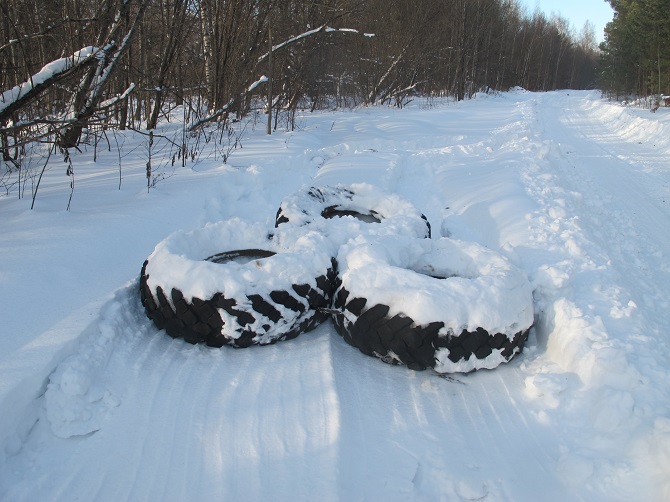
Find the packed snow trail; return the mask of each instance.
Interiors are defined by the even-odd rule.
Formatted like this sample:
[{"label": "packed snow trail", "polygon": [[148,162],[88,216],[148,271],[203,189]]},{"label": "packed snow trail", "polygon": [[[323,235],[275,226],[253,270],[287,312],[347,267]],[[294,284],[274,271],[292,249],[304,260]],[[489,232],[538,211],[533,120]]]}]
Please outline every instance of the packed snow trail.
[{"label": "packed snow trail", "polygon": [[[554,232],[536,235],[565,249],[567,259],[546,266],[537,277],[539,306],[546,308],[537,331],[547,337],[546,359],[579,376],[583,386],[563,404],[557,396],[556,375],[546,366],[547,374],[530,376],[528,382],[530,393],[544,394],[547,386],[552,399],[557,399],[555,416],[577,440],[574,449],[565,445],[563,459],[567,471],[579,470],[584,482],[596,484],[598,478],[607,479],[610,487],[632,499],[644,494],[650,485],[659,485],[647,495],[651,499],[667,499],[670,495],[670,372],[667,367],[670,318],[667,285],[670,280],[669,256],[670,242],[669,170],[667,163],[670,145],[667,134],[649,134],[644,143],[631,133],[630,124],[617,118],[618,109],[593,100],[592,96],[549,94],[529,111],[534,133],[543,140],[534,171],[528,175],[530,190],[540,194],[542,220]],[[586,434],[577,416],[565,414],[565,405],[577,408],[582,400],[582,414],[593,422],[593,429]],[[544,357],[539,357],[528,366],[534,371],[542,366]],[[630,456],[625,460],[617,457],[614,452],[624,450]],[[545,178],[540,189],[537,178]]]},{"label": "packed snow trail", "polygon": [[[11,266],[0,274],[2,286],[28,304],[30,283],[40,284],[43,296],[60,296],[35,319],[0,305],[13,339],[2,341],[0,401],[0,500],[94,500],[519,500],[658,501],[670,499],[670,374],[667,368],[670,229],[668,223],[670,120],[601,101],[596,93],[509,93],[448,106],[412,105],[402,110],[371,108],[351,112],[307,114],[298,120],[304,130],[269,137],[253,132],[225,166],[205,160],[196,171],[178,171],[147,196],[141,160],[120,199],[98,180],[89,193],[81,187],[76,203],[100,211],[88,220],[46,209],[33,218],[18,201],[0,200],[7,207],[3,248]],[[329,322],[291,341],[239,350],[194,347],[157,331],[141,310],[135,275],[154,244],[170,232],[234,216],[270,223],[281,199],[312,179],[311,183],[371,182],[409,198],[430,219],[434,235],[476,241],[504,254],[527,273],[535,289],[536,324],[524,353],[498,369],[447,378],[385,364],[346,345]],[[96,251],[109,270],[91,285],[94,264],[80,261],[78,269],[60,261],[70,253],[78,258]],[[74,223],[86,234],[106,236],[101,247],[70,248]],[[41,207],[54,208],[67,194],[54,179]],[[27,242],[19,230],[30,223],[45,231]],[[33,260],[59,263],[54,285],[47,267]],[[124,242],[121,255],[105,247],[111,242]],[[34,253],[11,253],[30,245]],[[74,310],[63,317],[63,304]]]}]

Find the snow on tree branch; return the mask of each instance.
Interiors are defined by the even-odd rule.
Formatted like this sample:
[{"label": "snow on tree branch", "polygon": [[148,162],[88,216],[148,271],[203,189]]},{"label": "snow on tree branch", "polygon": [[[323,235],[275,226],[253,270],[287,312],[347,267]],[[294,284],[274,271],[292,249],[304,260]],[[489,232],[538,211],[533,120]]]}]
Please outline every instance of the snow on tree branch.
[{"label": "snow on tree branch", "polygon": [[335,32],[348,33],[357,34],[361,34],[366,37],[370,38],[375,36],[375,34],[371,33],[362,33],[358,30],[349,28],[341,28],[337,29],[329,27],[328,27],[324,30],[328,33]]},{"label": "snow on tree branch", "polygon": [[[358,30],[349,28],[339,28],[339,29],[330,27],[324,24],[315,29],[309,30],[301,34],[286,40],[272,47],[272,53],[282,48],[295,43],[301,40],[325,31],[327,33],[335,33],[333,32],[346,33],[361,34],[367,37],[373,37],[375,34],[363,33]],[[266,52],[258,58],[257,63],[260,63],[269,57],[269,52]]]},{"label": "snow on tree branch", "polygon": [[[315,29],[310,30],[299,35],[291,38],[272,47],[272,53],[284,47],[295,43],[300,40],[319,33],[324,30],[328,26],[322,25]],[[257,62],[259,63],[268,58],[270,56],[268,51],[258,58]]]},{"label": "snow on tree branch", "polygon": [[70,56],[55,60],[47,64],[27,81],[3,92],[0,96],[0,122],[6,121],[13,113],[38,95],[56,81],[69,75],[75,70],[84,65],[91,63],[101,56],[101,49],[91,46],[80,49]]},{"label": "snow on tree branch", "polygon": [[[228,111],[233,104],[238,100],[232,97],[225,105],[213,113],[199,120],[189,127],[188,130],[192,131],[211,121],[215,120]],[[240,96],[240,98],[250,93],[260,85],[268,81],[268,77],[263,75],[256,81],[251,84]]]},{"label": "snow on tree branch", "polygon": [[256,82],[252,83],[246,91],[247,94],[253,91],[259,85],[268,81],[268,77],[267,77],[263,75]]},{"label": "snow on tree branch", "polygon": [[385,72],[380,78],[377,84],[371,91],[367,100],[371,103],[375,103],[376,96],[380,89],[395,67],[401,62],[405,55],[407,50],[407,45],[396,58],[395,58]]},{"label": "snow on tree branch", "polygon": [[131,85],[120,95],[113,97],[102,102],[97,107],[100,109],[108,108],[123,100],[135,89],[136,85],[135,83],[131,83]]}]

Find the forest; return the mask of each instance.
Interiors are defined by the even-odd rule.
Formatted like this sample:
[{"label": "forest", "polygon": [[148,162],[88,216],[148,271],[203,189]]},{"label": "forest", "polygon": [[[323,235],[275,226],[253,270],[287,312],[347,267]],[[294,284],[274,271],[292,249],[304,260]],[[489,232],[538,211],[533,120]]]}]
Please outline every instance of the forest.
[{"label": "forest", "polygon": [[[474,93],[506,90],[517,85],[532,91],[593,88],[598,85],[598,49],[592,24],[576,31],[565,18],[525,10],[517,0],[223,0],[1,0],[0,7],[0,148],[4,162],[18,164],[22,145],[42,139],[64,149],[76,147],[86,132],[94,128],[153,130],[179,106],[190,132],[210,124],[224,124],[260,109],[268,115],[268,133],[280,126],[295,127],[295,111],[377,104],[403,106],[416,95],[469,99]],[[614,50],[620,16],[611,28],[605,47],[619,58],[624,57]],[[647,65],[636,78],[652,76],[653,65]]]},{"label": "forest", "polygon": [[670,0],[608,0],[615,12],[613,20],[605,27],[605,40],[600,46],[600,72],[599,87],[615,98],[628,96],[650,98],[657,102],[653,105],[657,109],[662,96],[670,95]]}]

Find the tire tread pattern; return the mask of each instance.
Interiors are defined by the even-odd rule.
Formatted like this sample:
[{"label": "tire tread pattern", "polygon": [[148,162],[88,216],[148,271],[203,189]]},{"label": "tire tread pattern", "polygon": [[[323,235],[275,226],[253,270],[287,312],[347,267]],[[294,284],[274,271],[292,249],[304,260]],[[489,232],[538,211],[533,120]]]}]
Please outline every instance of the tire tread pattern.
[{"label": "tire tread pattern", "polygon": [[[508,361],[517,353],[521,351],[527,339],[529,330],[517,332],[511,340],[503,333],[490,334],[484,328],[478,328],[473,331],[464,330],[456,336],[440,336],[440,330],[446,326],[441,320],[424,325],[419,325],[412,319],[404,314],[388,315],[390,307],[379,303],[365,308],[368,300],[364,298],[349,299],[350,294],[338,283],[338,289],[334,297],[333,308],[337,313],[333,314],[335,329],[347,343],[357,348],[364,354],[377,357],[390,364],[402,364],[413,370],[423,370],[436,367],[436,352],[443,347],[449,350],[448,359],[454,363],[468,360],[472,357],[483,360],[495,350],[501,350],[501,355]],[[353,315],[355,320],[348,319]]]},{"label": "tire tread pattern", "polygon": [[[144,262],[140,276],[140,299],[148,316],[159,329],[164,329],[172,338],[181,338],[190,343],[204,343],[210,346],[217,347],[228,345],[238,348],[245,347],[255,344],[272,344],[278,341],[294,338],[300,334],[315,328],[329,316],[321,310],[330,305],[333,288],[333,281],[336,275],[336,264],[334,259],[326,274],[316,278],[316,288],[306,284],[292,285],[292,291],[274,290],[265,295],[256,294],[248,295],[243,302],[233,298],[227,298],[220,292],[207,299],[193,298],[189,303],[178,288],[173,288],[168,293],[159,286],[153,292],[148,283],[148,276],[146,272],[148,260]],[[279,336],[259,342],[258,338],[266,334],[271,327],[284,322],[286,329]],[[281,315],[281,309],[287,309],[299,314],[296,321],[292,326]],[[222,310],[235,319],[236,326],[227,326],[219,310]],[[249,326],[262,319],[268,321],[261,324],[261,332],[253,331]],[[235,330],[238,337],[231,336],[230,330]]]}]

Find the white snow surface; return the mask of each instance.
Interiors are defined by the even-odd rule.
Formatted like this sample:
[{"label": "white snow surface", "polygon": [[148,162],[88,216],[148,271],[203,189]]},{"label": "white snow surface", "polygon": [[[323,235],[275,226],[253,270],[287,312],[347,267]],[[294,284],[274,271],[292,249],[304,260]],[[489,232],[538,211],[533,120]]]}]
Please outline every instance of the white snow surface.
[{"label": "white snow surface", "polygon": [[[125,155],[99,147],[95,164],[92,146],[72,156],[77,182],[69,213],[70,180],[56,161],[46,171],[32,212],[29,197],[19,199],[15,190],[1,197],[0,286],[0,500],[307,500],[670,501],[670,224],[670,113],[662,107],[656,114],[609,103],[594,92],[529,93],[519,90],[460,103],[416,100],[401,110],[379,107],[297,116],[298,131],[267,136],[249,125],[241,147],[222,165],[211,141],[194,164],[177,168],[146,193],[146,139],[128,131],[115,133]],[[280,200],[306,185],[368,182],[410,200],[431,222],[434,236],[473,242],[501,254],[527,276],[533,289],[535,323],[524,351],[506,365],[451,378],[385,364],[345,344],[329,322],[295,339],[264,347],[211,349],[168,338],[147,319],[139,302],[138,275],[143,262],[167,235],[238,217],[271,228]],[[169,124],[162,133],[180,135],[179,125]]]}]

